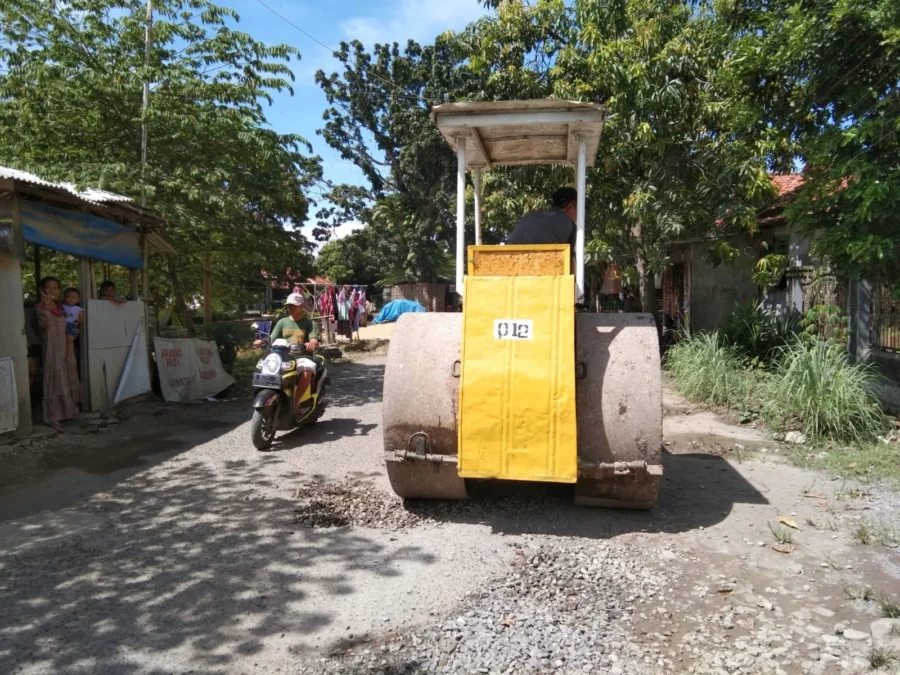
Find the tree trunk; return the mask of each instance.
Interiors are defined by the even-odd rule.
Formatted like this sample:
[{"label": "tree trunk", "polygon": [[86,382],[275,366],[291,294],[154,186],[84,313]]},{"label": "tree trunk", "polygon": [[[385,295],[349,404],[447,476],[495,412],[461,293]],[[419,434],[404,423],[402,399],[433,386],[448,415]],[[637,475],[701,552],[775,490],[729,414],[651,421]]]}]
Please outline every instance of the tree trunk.
[{"label": "tree trunk", "polygon": [[661,334],[661,325],[654,276],[647,266],[645,246],[642,237],[642,232],[640,223],[633,228],[633,233],[637,239],[637,249],[635,253],[636,267],[638,276],[639,296],[642,311],[652,315],[657,325],[657,329]]},{"label": "tree trunk", "polygon": [[175,298],[176,310],[181,317],[189,338],[196,337],[194,325],[187,306],[178,279],[175,262],[170,258],[168,262],[168,267],[169,275],[172,281],[173,291]]}]

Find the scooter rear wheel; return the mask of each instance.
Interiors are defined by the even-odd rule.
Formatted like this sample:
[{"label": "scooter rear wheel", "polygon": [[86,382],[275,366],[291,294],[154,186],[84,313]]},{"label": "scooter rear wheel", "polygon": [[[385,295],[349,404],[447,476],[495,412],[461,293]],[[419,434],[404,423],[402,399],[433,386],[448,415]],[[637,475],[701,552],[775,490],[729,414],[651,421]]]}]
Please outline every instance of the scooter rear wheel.
[{"label": "scooter rear wheel", "polygon": [[263,411],[255,410],[251,422],[251,436],[254,447],[259,451],[263,451],[269,448],[273,443],[275,436],[275,422],[277,414],[277,404]]}]

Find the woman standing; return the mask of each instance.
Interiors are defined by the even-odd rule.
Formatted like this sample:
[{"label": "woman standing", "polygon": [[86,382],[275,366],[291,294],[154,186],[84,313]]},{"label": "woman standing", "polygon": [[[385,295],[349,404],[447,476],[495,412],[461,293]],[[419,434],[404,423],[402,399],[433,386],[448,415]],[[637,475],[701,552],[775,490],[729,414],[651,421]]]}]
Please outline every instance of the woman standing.
[{"label": "woman standing", "polygon": [[76,417],[79,397],[79,383],[75,358],[67,358],[66,314],[59,299],[61,288],[59,280],[53,277],[46,277],[40,281],[41,301],[35,308],[35,315],[43,350],[43,422],[61,432],[60,422]]}]

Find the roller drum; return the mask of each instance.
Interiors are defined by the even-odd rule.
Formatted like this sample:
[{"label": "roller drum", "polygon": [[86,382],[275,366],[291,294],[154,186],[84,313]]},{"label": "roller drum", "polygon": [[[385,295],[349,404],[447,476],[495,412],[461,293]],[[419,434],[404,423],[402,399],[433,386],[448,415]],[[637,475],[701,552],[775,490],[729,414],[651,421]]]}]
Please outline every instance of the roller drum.
[{"label": "roller drum", "polygon": [[386,469],[392,488],[397,495],[404,498],[467,499],[465,481],[457,475],[458,436],[459,364],[461,344],[462,315],[457,313],[412,313],[402,315],[396,325],[390,342],[384,380],[383,405],[383,423]]},{"label": "roller drum", "polygon": [[660,355],[657,329],[653,317],[648,314],[576,313],[576,402],[578,435],[579,479],[576,488],[576,503],[583,505],[630,508],[650,508],[656,503],[662,471],[661,460],[663,411]]}]

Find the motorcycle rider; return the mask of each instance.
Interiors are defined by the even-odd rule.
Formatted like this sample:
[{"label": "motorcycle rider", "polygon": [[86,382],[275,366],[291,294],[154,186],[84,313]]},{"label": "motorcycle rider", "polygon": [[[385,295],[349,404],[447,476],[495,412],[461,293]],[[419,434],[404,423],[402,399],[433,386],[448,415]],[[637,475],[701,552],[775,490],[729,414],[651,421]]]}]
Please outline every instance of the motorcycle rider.
[{"label": "motorcycle rider", "polygon": [[[291,293],[285,302],[289,315],[279,320],[271,331],[269,338],[272,342],[278,339],[286,339],[290,345],[303,345],[304,353],[295,358],[298,375],[297,397],[302,396],[312,384],[317,368],[313,355],[318,348],[320,335],[316,323],[306,314],[304,297],[299,293]],[[253,345],[258,348],[263,345],[263,340],[256,340]]]}]

